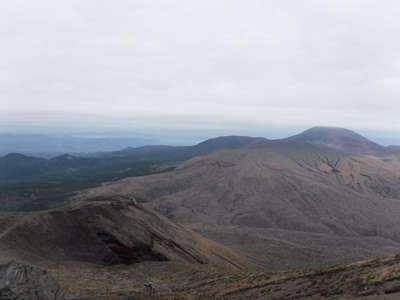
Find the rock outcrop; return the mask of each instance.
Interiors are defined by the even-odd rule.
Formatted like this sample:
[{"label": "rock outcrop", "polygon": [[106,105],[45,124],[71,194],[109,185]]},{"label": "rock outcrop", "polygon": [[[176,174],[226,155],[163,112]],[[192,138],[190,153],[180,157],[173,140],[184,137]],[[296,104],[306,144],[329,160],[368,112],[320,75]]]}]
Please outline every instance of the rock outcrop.
[{"label": "rock outcrop", "polygon": [[65,299],[63,291],[55,280],[45,271],[36,267],[35,267],[13,261],[0,266],[0,300],[61,300]]}]

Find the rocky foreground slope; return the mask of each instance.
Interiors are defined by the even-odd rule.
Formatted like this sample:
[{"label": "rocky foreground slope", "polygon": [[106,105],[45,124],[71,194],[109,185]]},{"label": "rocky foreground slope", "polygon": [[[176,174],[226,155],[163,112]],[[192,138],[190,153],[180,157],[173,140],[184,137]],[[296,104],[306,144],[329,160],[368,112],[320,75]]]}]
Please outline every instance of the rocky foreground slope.
[{"label": "rocky foreground slope", "polygon": [[65,300],[64,291],[52,276],[48,274],[48,272],[39,268],[13,261],[0,266],[0,299],[5,300],[28,300],[32,299],[39,300]]},{"label": "rocky foreground slope", "polygon": [[[45,273],[40,273],[41,278],[47,278],[40,282],[32,280],[33,284],[20,286],[29,287],[24,291],[65,291],[66,299],[87,300],[125,300],[138,299],[191,300],[217,299],[248,300],[355,300],[394,300],[400,298],[400,256],[392,256],[382,259],[378,259],[314,270],[291,272],[233,272],[217,268],[179,262],[144,262],[130,266],[124,265],[100,268],[93,266],[74,265],[50,268],[50,272],[60,283],[60,287]],[[150,296],[144,284],[151,281],[154,288],[154,295]],[[61,299],[63,298],[38,298],[40,300]],[[4,299],[37,299],[35,298],[0,298]],[[27,276],[32,279],[31,274]]]},{"label": "rocky foreground slope", "polygon": [[[4,213],[0,215],[0,262],[7,267],[0,267],[0,299],[38,300],[62,299],[60,294],[49,294],[57,285],[49,279],[44,271],[37,271],[37,267],[47,270],[60,284],[68,299],[99,299],[104,296],[108,300],[111,295],[144,296],[143,285],[150,281],[160,282],[166,278],[175,278],[176,273],[194,270],[216,270],[228,274],[255,268],[248,260],[228,249],[193,232],[144,207],[131,198],[121,197],[96,198],[70,204],[62,208],[38,212],[24,213]],[[39,293],[41,297],[19,296],[7,288],[20,287],[27,293]],[[16,267],[10,271],[10,261],[24,262]],[[165,282],[165,287],[169,287],[169,282]],[[27,263],[35,267],[23,265]]]}]

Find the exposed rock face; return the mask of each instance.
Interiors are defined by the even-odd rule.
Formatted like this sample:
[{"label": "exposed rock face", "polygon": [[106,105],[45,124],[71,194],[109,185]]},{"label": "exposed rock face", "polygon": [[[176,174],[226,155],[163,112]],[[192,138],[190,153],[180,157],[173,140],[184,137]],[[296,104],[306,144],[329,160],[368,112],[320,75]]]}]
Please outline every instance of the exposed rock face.
[{"label": "exposed rock face", "polygon": [[168,261],[169,259],[163,255],[159,253],[154,252],[151,245],[149,245],[142,243],[137,243],[135,246],[131,247],[125,245],[112,235],[108,233],[103,231],[104,232],[98,232],[97,235],[102,242],[110,249],[110,253],[103,258],[102,262],[108,265],[119,264],[132,264],[144,261]]},{"label": "exposed rock face", "polygon": [[65,299],[63,291],[55,280],[45,271],[29,265],[15,262],[11,262],[0,266],[0,300],[60,300]]}]

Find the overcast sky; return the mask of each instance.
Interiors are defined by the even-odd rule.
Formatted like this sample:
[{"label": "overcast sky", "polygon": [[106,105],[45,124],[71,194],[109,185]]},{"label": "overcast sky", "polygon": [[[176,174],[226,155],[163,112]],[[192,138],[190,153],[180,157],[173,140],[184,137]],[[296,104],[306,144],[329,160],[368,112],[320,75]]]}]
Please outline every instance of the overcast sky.
[{"label": "overcast sky", "polygon": [[164,128],[228,129],[301,128],[317,125],[329,125],[400,134],[400,1],[382,0],[259,0],[200,0],[117,0],[0,0],[0,131],[51,125],[67,127],[129,128],[134,129],[145,127]]}]

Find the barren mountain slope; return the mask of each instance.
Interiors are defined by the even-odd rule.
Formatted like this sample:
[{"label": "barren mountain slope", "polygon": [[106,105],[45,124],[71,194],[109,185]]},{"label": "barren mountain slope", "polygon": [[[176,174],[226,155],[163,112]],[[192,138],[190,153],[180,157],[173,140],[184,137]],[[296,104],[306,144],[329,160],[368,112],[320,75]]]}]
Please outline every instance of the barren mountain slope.
[{"label": "barren mountain slope", "polygon": [[126,179],[83,192],[79,197],[123,195],[136,197],[151,204],[165,215],[184,223],[194,223],[198,222],[225,225],[233,224],[261,228],[293,229],[314,232],[343,234],[378,235],[398,239],[400,235],[395,226],[400,224],[400,164],[397,158],[381,158],[370,156],[348,156],[335,153],[324,152],[311,145],[299,145],[296,151],[278,147],[219,152],[213,155],[193,159],[183,164],[174,172],[143,177]]},{"label": "barren mountain slope", "polygon": [[214,240],[240,253],[246,254],[247,257],[259,266],[271,271],[294,270],[301,270],[315,268],[328,267],[339,263],[341,264],[350,263],[375,257],[382,257],[400,252],[400,243],[389,239],[373,236],[341,236],[329,233],[316,233],[292,230],[275,229],[234,226],[205,225],[197,223],[189,225],[189,227],[209,239]]},{"label": "barren mountain slope", "polygon": [[210,264],[229,269],[240,269],[250,266],[246,260],[214,242],[208,240],[193,232],[173,223],[167,219],[137,204],[132,200],[115,196],[113,199],[87,201],[73,204],[63,208],[40,212],[17,214],[1,214],[0,219],[0,255],[1,261],[7,261],[15,259],[37,264],[61,263],[70,261],[105,266],[120,264],[130,265],[147,261],[178,261],[197,264]]},{"label": "barren mountain slope", "polygon": [[[283,230],[287,232],[281,239],[286,242],[294,242],[291,232],[320,233],[319,241],[304,239],[306,245],[295,243],[293,251],[289,251],[287,257],[292,258],[304,246],[307,253],[303,258],[298,257],[294,263],[301,266],[301,260],[307,261],[307,257],[315,257],[315,251],[322,251],[321,257],[314,266],[318,266],[323,260],[327,262],[340,262],[396,252],[400,241],[400,159],[394,156],[349,155],[317,145],[289,141],[283,142],[268,142],[260,148],[220,152],[209,156],[195,158],[183,164],[176,170],[170,173],[127,179],[117,182],[106,184],[101,187],[83,192],[78,198],[100,196],[121,195],[134,196],[168,217],[183,223],[190,224],[204,234],[219,241],[227,240],[225,235],[218,233],[226,226],[235,225],[254,238],[251,228],[266,229],[270,231],[263,237],[267,240],[276,240],[276,233],[272,230]],[[346,236],[355,238],[338,252],[325,246]],[[209,224],[221,227],[209,231],[201,229],[201,224]],[[267,262],[273,257],[271,252],[257,257]],[[237,249],[245,250],[239,238],[236,242]],[[338,257],[340,252],[347,253],[348,257]],[[229,245],[235,247],[235,242],[231,241]],[[377,246],[365,247],[366,243]],[[249,251],[254,248],[249,244]],[[255,254],[247,252],[251,257]]]}]

